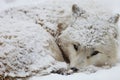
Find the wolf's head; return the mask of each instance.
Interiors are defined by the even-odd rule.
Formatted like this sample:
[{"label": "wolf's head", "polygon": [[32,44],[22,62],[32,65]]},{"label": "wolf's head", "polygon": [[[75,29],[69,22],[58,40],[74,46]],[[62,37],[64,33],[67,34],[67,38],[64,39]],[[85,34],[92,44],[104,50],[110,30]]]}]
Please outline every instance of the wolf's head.
[{"label": "wolf's head", "polygon": [[97,14],[88,12],[80,8],[75,4],[72,6],[72,10],[73,16],[72,14],[73,19],[73,23],[70,24],[61,34],[58,39],[59,39],[59,43],[61,48],[62,49],[65,56],[68,57],[68,58],[70,62],[70,67],[74,67],[78,68],[83,67],[89,65],[94,65],[98,66],[107,65],[111,65],[115,63],[116,62],[117,44],[118,33],[117,28],[117,24],[119,17],[119,15],[117,14],[113,16],[104,14]]}]

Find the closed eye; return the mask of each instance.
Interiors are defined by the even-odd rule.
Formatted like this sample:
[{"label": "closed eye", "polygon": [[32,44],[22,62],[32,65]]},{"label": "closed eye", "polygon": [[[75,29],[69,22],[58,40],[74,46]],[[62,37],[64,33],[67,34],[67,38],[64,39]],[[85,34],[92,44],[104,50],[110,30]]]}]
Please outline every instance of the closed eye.
[{"label": "closed eye", "polygon": [[74,44],[75,45],[73,45],[75,50],[78,51],[78,46]]},{"label": "closed eye", "polygon": [[90,55],[91,57],[96,55],[101,52],[99,52],[99,51],[95,51]]}]

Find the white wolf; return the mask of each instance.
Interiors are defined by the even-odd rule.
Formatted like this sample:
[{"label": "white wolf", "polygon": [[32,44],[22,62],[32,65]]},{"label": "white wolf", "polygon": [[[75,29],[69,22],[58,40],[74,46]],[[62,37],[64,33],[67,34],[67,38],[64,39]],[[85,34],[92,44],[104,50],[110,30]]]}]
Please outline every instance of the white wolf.
[{"label": "white wolf", "polygon": [[[100,65],[108,64],[112,65],[116,62],[117,44],[116,40],[117,40],[118,35],[117,31],[117,27],[118,15],[112,17],[106,16],[108,15],[104,16],[102,13],[98,14],[94,13],[95,11],[93,13],[80,9],[75,5],[74,4],[72,10],[74,14],[72,16],[70,12],[66,12],[70,6],[66,7],[66,3],[64,1],[68,0],[65,0],[61,3],[63,4],[59,6],[58,5],[61,0],[56,0],[58,3],[57,5],[53,4],[51,5],[50,3],[46,5],[42,4],[38,5],[29,5],[33,7],[24,6],[26,7],[14,8],[13,8],[6,10],[0,14],[0,74],[4,74],[9,76],[18,77],[23,77],[30,76],[38,74],[45,74],[50,72],[53,70],[58,70],[62,68],[66,68],[66,64],[60,62],[65,62],[63,58],[62,54],[57,44],[60,44],[61,49],[70,62],[70,66],[78,68],[92,64],[102,66]],[[73,5],[74,0],[70,0],[73,2],[68,1],[71,3],[67,3]],[[55,41],[55,38],[59,41],[56,45]],[[52,36],[48,33],[49,32],[54,36]],[[48,32],[46,32],[45,28],[46,28]]]},{"label": "white wolf", "polygon": [[105,65],[113,65],[116,63],[117,59],[117,46],[118,48],[117,39],[118,37],[117,24],[119,17],[119,15],[117,14],[113,16],[111,14],[109,15],[105,13],[99,14],[85,10],[79,8],[75,3],[72,8],[73,16],[73,23],[69,25],[66,29],[67,30],[62,31],[62,32],[58,39],[59,43],[60,46],[63,51],[63,53],[68,59],[70,63],[70,67],[72,68],[74,67],[80,69],[78,68],[84,67],[90,65],[102,66]]}]

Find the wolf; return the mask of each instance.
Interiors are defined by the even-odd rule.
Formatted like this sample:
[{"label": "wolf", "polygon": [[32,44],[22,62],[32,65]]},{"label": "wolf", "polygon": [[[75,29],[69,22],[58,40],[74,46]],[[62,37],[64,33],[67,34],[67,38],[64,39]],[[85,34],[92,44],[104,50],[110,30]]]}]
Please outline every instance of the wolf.
[{"label": "wolf", "polygon": [[78,69],[85,66],[92,65],[92,64],[97,66],[108,65],[112,65],[116,63],[117,59],[117,40],[118,36],[117,29],[117,23],[119,18],[118,14],[114,16],[109,15],[103,16],[103,14],[97,14],[93,12],[92,13],[81,8],[79,8],[75,3],[72,7],[72,14],[68,15],[62,15],[66,13],[64,9],[58,8],[53,9],[45,7],[39,5],[34,7],[12,8],[1,13],[0,18],[0,66],[1,66],[0,70],[0,74],[5,74],[6,76],[19,77],[24,77],[36,75],[42,75],[50,73],[53,69],[53,72],[59,72],[59,69],[64,68],[68,68],[65,62],[67,62],[70,64],[70,68],[74,70],[74,67]]}]

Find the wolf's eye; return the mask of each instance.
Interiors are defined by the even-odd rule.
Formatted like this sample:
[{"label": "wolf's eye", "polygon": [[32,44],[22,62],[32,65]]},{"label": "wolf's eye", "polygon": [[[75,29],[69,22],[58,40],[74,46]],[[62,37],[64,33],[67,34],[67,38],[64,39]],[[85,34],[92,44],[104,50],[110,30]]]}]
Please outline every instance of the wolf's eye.
[{"label": "wolf's eye", "polygon": [[96,55],[101,52],[99,52],[99,51],[95,51],[90,55],[91,57]]},{"label": "wolf's eye", "polygon": [[75,45],[73,45],[75,50],[78,51],[78,46],[74,44]]}]

